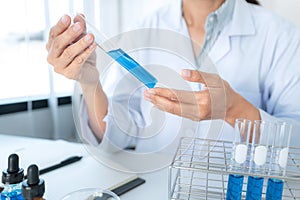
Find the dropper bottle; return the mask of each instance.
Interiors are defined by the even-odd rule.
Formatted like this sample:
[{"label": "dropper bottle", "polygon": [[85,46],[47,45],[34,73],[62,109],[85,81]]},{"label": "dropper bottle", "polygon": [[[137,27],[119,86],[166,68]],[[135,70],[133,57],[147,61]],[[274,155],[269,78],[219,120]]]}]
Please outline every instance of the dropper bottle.
[{"label": "dropper bottle", "polygon": [[21,189],[21,182],[23,181],[24,175],[24,170],[21,168],[19,168],[19,158],[17,154],[11,154],[8,159],[8,169],[3,171],[2,174],[2,182],[4,185],[4,189],[1,193],[1,200],[25,200],[22,196]]},{"label": "dropper bottle", "polygon": [[43,196],[45,192],[45,184],[44,180],[39,178],[39,170],[37,166],[38,165],[30,165],[27,170],[27,180],[24,180],[22,184],[22,194],[25,200],[44,200]]},{"label": "dropper bottle", "polygon": [[0,183],[0,195],[1,193],[4,189],[4,185],[3,187],[2,183]]}]

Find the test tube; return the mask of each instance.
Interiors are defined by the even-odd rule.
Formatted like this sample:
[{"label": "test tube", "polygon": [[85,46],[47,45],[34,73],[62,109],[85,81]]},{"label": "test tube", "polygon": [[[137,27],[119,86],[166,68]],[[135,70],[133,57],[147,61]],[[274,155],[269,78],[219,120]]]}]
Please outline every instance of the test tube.
[{"label": "test tube", "polygon": [[84,19],[86,23],[87,31],[88,32],[92,33],[94,36],[94,40],[97,46],[105,52],[116,61],[123,67],[140,81],[146,86],[149,88],[154,88],[157,82],[157,79],[144,68],[136,61],[126,53],[114,43],[111,41],[107,39],[107,37],[96,28],[95,29],[94,25],[87,20],[81,15],[78,15],[83,19]]},{"label": "test tube", "polygon": [[[234,135],[236,135],[236,137],[233,146],[231,158],[231,171],[235,172],[235,174],[230,174],[228,180],[227,191],[226,196],[226,200],[240,200],[242,196],[242,192],[244,176],[242,172],[244,172],[247,167],[247,157],[249,146],[249,142],[251,131],[251,121],[246,119],[236,119],[235,126],[235,130],[239,133]],[[242,173],[240,175],[239,172],[241,172]]]},{"label": "test tube", "polygon": [[[267,157],[269,141],[271,127],[269,122],[259,120],[255,120],[254,122],[252,138],[251,151],[251,161],[250,172],[254,174],[264,174],[266,170],[265,166],[266,166]],[[249,176],[248,179],[247,185],[246,200],[259,200],[262,198],[262,194],[264,178],[260,176]]]},{"label": "test tube", "polygon": [[[272,139],[271,154],[270,171],[270,175],[284,176],[287,164],[288,158],[289,147],[292,129],[292,125],[287,123],[288,122],[281,121],[277,121],[279,122],[274,123],[273,130],[274,136],[270,138]],[[266,195],[266,200],[281,200],[283,191],[284,184],[283,180],[273,178],[269,178],[268,181]]]},{"label": "test tube", "polygon": [[235,129],[238,133],[239,134],[235,134],[235,140],[233,144],[233,148],[231,158],[231,169],[233,170],[244,171],[248,165],[247,164],[247,158],[249,147],[249,143],[251,131],[251,126],[252,122],[250,120],[244,119],[236,119],[235,125]]}]

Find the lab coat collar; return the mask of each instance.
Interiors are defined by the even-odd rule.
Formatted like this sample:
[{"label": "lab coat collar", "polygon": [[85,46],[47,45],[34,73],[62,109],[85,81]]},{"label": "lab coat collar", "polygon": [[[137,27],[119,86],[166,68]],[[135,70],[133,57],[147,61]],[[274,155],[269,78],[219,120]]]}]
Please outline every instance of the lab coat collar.
[{"label": "lab coat collar", "polygon": [[[231,48],[230,43],[230,36],[255,35],[255,27],[253,17],[250,11],[249,4],[244,0],[235,0],[235,4],[233,13],[232,20],[224,29],[208,54],[211,59],[215,63],[221,59],[229,52]],[[187,36],[188,38],[188,32],[182,16],[182,0],[173,0],[169,8],[170,15],[167,15],[173,18],[171,19],[165,19],[175,30]]]},{"label": "lab coat collar", "polygon": [[250,11],[250,5],[244,0],[234,0],[236,1],[233,16],[232,21],[229,28],[228,35],[231,36],[254,35],[255,34],[255,30],[254,21],[253,17]]},{"label": "lab coat collar", "polygon": [[235,6],[233,15],[232,20],[228,25],[228,26],[224,28],[216,42],[212,48],[208,55],[212,60],[215,64],[225,56],[225,55],[229,53],[231,49],[230,37],[238,36],[253,35],[255,34],[255,28],[252,14],[251,14],[249,5],[246,1],[242,0],[235,0]]}]

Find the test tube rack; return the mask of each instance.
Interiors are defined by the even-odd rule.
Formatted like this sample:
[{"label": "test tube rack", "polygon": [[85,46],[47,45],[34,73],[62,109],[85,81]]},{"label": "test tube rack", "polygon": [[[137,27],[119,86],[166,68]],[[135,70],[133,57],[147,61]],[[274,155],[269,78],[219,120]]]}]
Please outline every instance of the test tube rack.
[{"label": "test tube rack", "polygon": [[231,158],[231,154],[233,143],[231,142],[213,140],[194,138],[187,138],[185,137],[180,140],[178,148],[174,157],[173,161],[169,167],[169,200],[193,200],[226,199],[227,183],[229,174],[241,174],[245,176],[243,186],[242,199],[245,199],[247,184],[247,177],[256,175],[264,178],[264,182],[262,199],[265,199],[265,196],[268,178],[274,178],[284,180],[284,189],[282,199],[287,200],[300,200],[300,148],[292,147],[289,148],[289,154],[288,163],[284,175],[270,175],[267,169],[264,174],[255,174],[251,173],[246,170],[242,172],[238,171],[232,171],[230,168]]}]

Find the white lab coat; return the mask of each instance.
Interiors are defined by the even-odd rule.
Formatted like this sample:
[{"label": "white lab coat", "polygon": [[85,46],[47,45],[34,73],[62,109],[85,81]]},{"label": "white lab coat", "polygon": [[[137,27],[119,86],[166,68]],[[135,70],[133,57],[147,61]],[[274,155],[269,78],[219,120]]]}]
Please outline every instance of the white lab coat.
[{"label": "white lab coat", "polygon": [[[283,119],[293,124],[293,130],[291,145],[299,145],[300,131],[300,91],[300,31],[285,20],[279,17],[262,7],[249,4],[242,0],[236,0],[232,21],[224,29],[208,54],[219,75],[231,85],[231,87],[259,109],[262,119],[269,121],[279,120]],[[88,120],[84,104],[81,111],[81,131],[84,139],[95,145],[104,145],[106,138],[120,148],[135,146],[137,151],[146,152],[155,152],[167,147],[179,136],[185,136],[208,137],[214,139],[233,140],[237,137],[232,127],[222,120],[216,120],[196,122],[153,109],[151,103],[144,100],[142,92],[146,89],[120,66],[114,65],[102,74],[102,81],[103,87],[109,97],[109,112],[106,118],[107,126],[104,140],[99,144],[93,135],[88,125]],[[160,40],[153,46],[158,48],[139,50],[145,43],[134,45],[128,49],[128,44],[120,46],[143,65],[147,67],[157,78],[165,86],[190,90],[201,90],[201,85],[193,83],[186,83],[180,77],[179,73],[181,69],[186,68],[193,69],[195,65],[195,60],[193,56],[191,45],[176,46],[178,40],[173,40],[164,46],[171,47],[172,51],[178,54],[185,52],[184,59],[171,55],[166,51],[157,50],[165,40]],[[182,16],[181,1],[174,0],[171,6],[166,6],[149,16],[141,19],[136,28],[151,28],[155,30],[169,30],[162,34],[168,35],[168,31],[182,36],[189,37],[188,31]],[[147,41],[152,37],[152,33],[145,36]]]}]

